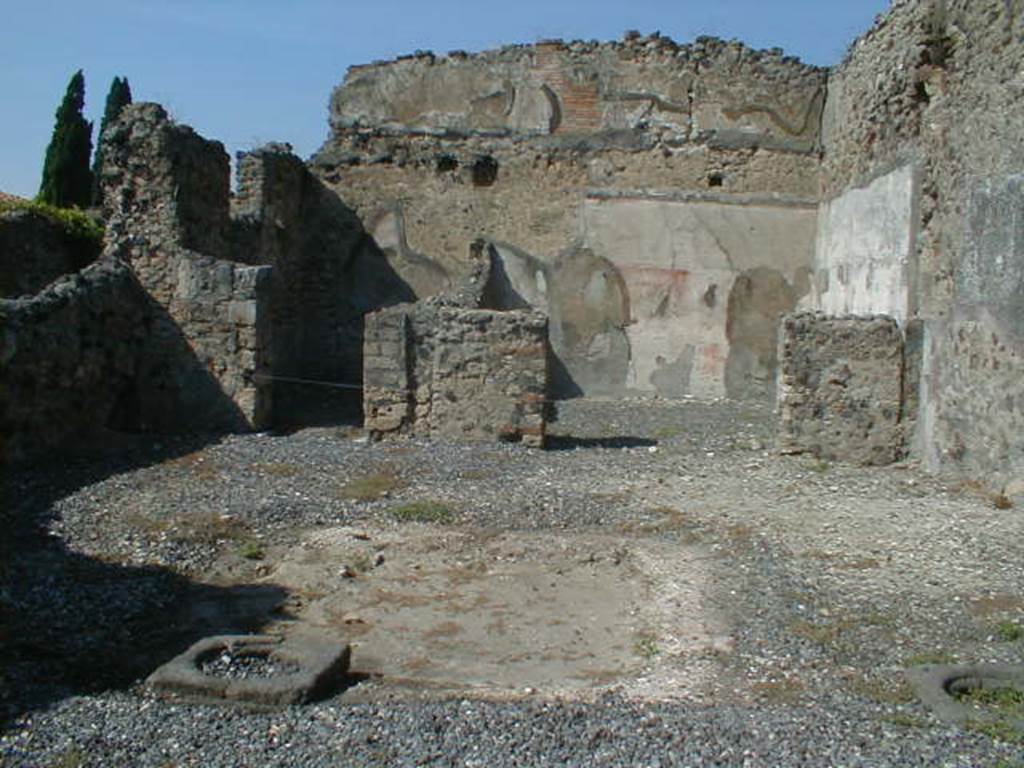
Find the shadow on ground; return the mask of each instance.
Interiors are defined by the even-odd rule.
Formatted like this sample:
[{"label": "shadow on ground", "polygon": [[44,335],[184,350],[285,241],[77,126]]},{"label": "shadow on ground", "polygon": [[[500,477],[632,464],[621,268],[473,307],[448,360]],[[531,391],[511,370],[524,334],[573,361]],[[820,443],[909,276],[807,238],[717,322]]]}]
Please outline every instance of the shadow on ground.
[{"label": "shadow on ground", "polygon": [[582,437],[550,435],[546,438],[545,446],[546,450],[568,450],[592,448],[618,449],[652,447],[658,445],[658,440],[629,436],[599,437]]},{"label": "shadow on ground", "polygon": [[69,550],[63,541],[48,530],[57,501],[76,490],[109,476],[193,452],[212,441],[207,437],[149,438],[123,438],[137,443],[135,451],[118,451],[118,456],[64,461],[60,466],[4,468],[0,477],[0,633],[0,731],[23,715],[76,694],[128,687],[205,635],[258,631],[271,613],[287,599],[287,590],[273,585],[243,585],[228,588],[198,583],[162,566],[130,566]]}]

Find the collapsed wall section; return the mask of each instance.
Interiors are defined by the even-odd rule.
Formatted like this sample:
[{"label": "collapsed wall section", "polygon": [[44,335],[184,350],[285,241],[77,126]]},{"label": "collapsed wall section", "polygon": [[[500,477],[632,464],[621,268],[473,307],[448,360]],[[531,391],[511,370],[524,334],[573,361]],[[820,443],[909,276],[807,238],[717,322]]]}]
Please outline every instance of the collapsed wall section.
[{"label": "collapsed wall section", "polygon": [[[420,296],[434,295],[459,282],[467,243],[483,236],[511,259],[508,271],[525,277],[513,287],[520,296],[543,294],[543,303],[530,305],[549,314],[556,368],[555,394],[628,394],[769,397],[774,373],[775,321],[807,291],[803,273],[812,263],[818,163],[819,118],[825,91],[825,70],[806,66],[778,51],[759,51],[709,38],[681,46],[662,36],[631,36],[619,43],[546,42],[477,54],[422,55],[352,69],[331,100],[331,136],[311,163],[315,172],[351,202],[394,267]],[[721,258],[743,264],[706,280],[699,297],[714,287],[717,304],[699,320],[717,328],[688,333],[690,319],[704,311],[693,286],[673,295],[668,316],[655,316],[664,297],[651,299],[651,280],[625,275],[638,264],[673,273],[675,282],[705,269],[709,243],[721,234],[715,216],[728,205],[733,226],[755,234]],[[770,316],[771,338],[734,347],[725,325],[730,293],[753,286],[771,296],[748,301]],[[607,237],[606,211],[639,235],[635,241]],[[582,277],[591,292],[581,299],[578,284],[560,283]],[[657,217],[669,210],[676,220],[662,227]],[[786,224],[764,226],[771,216]],[[702,368],[704,353],[716,357]]]},{"label": "collapsed wall section", "polygon": [[106,428],[119,428],[130,415],[137,397],[136,380],[141,353],[146,343],[146,296],[128,268],[115,260],[103,259],[77,274],[61,278],[36,295],[12,300],[0,299],[0,424],[0,465],[68,447],[78,440],[96,440]]}]

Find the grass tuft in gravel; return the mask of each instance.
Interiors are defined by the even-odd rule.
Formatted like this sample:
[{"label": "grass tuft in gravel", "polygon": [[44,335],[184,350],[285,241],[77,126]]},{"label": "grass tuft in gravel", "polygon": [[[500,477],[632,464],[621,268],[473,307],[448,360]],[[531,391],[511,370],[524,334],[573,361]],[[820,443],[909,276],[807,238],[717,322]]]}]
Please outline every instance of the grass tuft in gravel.
[{"label": "grass tuft in gravel", "polygon": [[259,542],[253,540],[249,540],[242,543],[239,549],[239,554],[242,558],[250,560],[262,560],[265,556],[265,552],[262,546]]},{"label": "grass tuft in gravel", "polygon": [[365,502],[380,500],[387,497],[393,492],[401,488],[404,484],[394,471],[390,469],[385,469],[351,480],[340,489],[340,495],[344,498]]},{"label": "grass tuft in gravel", "polygon": [[186,543],[214,545],[224,541],[238,540],[248,530],[244,523],[233,516],[225,515],[214,512],[197,512],[182,515],[177,518],[170,533],[170,537],[174,540]]},{"label": "grass tuft in gravel", "polygon": [[956,658],[952,654],[942,651],[928,651],[915,654],[904,659],[904,665],[908,667],[930,664],[952,664],[956,662]]},{"label": "grass tuft in gravel", "polygon": [[441,502],[426,500],[412,502],[394,507],[391,511],[392,516],[400,522],[416,522],[441,524],[450,522],[454,517],[454,511],[447,505]]},{"label": "grass tuft in gravel", "polygon": [[1005,642],[1015,642],[1024,638],[1024,627],[1013,621],[1006,620],[997,624],[995,628],[995,632],[998,639]]},{"label": "grass tuft in gravel", "polygon": [[634,643],[634,650],[637,655],[646,660],[650,661],[662,652],[658,644],[656,636],[650,632],[639,633]]}]

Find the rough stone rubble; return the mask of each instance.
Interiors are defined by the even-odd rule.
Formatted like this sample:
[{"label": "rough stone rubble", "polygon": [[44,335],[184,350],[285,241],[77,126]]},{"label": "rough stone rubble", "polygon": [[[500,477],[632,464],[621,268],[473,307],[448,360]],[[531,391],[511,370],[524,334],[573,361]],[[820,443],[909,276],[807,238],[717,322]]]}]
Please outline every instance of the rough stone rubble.
[{"label": "rough stone rubble", "polygon": [[[94,311],[74,311],[79,323],[112,323],[87,277],[4,303],[4,385],[14,393],[2,416],[9,458],[100,428],[251,428],[334,419],[361,404],[354,390],[388,366],[362,330],[367,313],[460,290],[474,269],[466,245],[480,240],[493,262],[488,301],[473,311],[542,312],[547,318],[547,369],[502,371],[509,358],[492,352],[525,329],[511,314],[490,326],[472,366],[502,378],[535,377],[521,392],[548,398],[594,395],[782,401],[783,446],[856,461],[911,455],[936,470],[960,472],[1012,492],[1020,490],[1019,243],[1013,218],[1020,201],[1021,121],[1016,98],[1020,16],[1013,4],[915,1],[896,4],[833,70],[808,67],[781,54],[705,38],[682,46],[665,37],[630,35],[618,43],[546,42],[476,54],[422,54],[353,68],[331,98],[331,136],[307,166],[278,144],[240,156],[238,194],[229,198],[224,149],[169,121],[156,105],[135,105],[111,134],[104,183],[111,189],[106,257],[132,270],[125,306],[145,305],[142,331],[67,330],[68,335],[100,340],[88,366],[71,349],[43,366],[25,340],[54,332],[33,305],[92,306]],[[782,317],[809,309],[837,318],[892,317],[902,340],[899,386],[880,374],[854,396],[812,386],[871,340],[875,325],[824,321],[811,333],[779,338]],[[475,389],[428,386],[457,356],[439,363],[438,349],[457,349],[463,332],[414,329],[451,318],[424,305],[403,311],[412,319],[404,376],[416,391],[409,427],[434,403],[423,428],[436,434],[443,400],[465,398]],[[113,365],[119,376],[103,376],[89,418],[46,405],[95,365]],[[854,398],[866,428],[837,447],[807,419]],[[851,341],[800,349],[834,331]],[[501,414],[483,431],[500,436],[508,419]],[[329,397],[325,382],[352,386]],[[981,119],[985,130],[960,130]]]}]

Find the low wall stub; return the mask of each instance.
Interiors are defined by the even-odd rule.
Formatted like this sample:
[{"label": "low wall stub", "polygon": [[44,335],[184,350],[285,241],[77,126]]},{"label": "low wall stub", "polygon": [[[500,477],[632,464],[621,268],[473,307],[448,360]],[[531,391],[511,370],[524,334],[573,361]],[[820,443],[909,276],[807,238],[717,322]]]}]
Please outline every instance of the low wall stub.
[{"label": "low wall stub", "polygon": [[782,453],[810,453],[828,461],[841,461],[866,465],[884,465],[900,459],[905,451],[902,422],[903,338],[897,322],[888,316],[832,316],[811,312],[800,312],[783,317],[780,334],[778,406],[779,410],[778,447]]},{"label": "low wall stub", "polygon": [[364,341],[364,416],[366,429],[376,436],[398,433],[472,441],[503,440],[541,448],[544,438],[548,366],[547,317],[536,312],[469,309],[425,302],[390,308],[367,316]]}]

